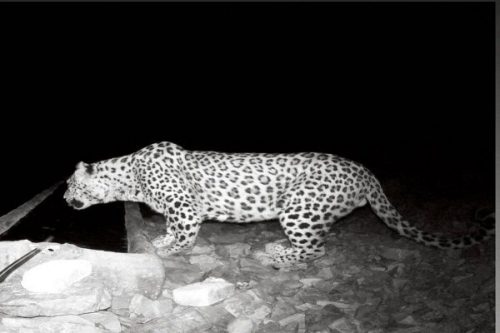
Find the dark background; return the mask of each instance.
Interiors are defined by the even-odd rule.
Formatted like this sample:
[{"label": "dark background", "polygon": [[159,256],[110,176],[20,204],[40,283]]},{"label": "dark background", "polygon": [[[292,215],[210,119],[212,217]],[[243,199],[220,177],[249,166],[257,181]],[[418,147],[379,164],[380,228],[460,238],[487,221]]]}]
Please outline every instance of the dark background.
[{"label": "dark background", "polygon": [[344,4],[340,3],[240,4],[68,4],[2,4],[0,10],[2,36],[1,161],[2,183],[0,213],[9,211],[54,182],[69,175],[79,160],[90,162],[130,153],[150,143],[165,140],[177,143],[188,149],[236,151],[324,151],[357,160],[382,177],[390,175],[420,177],[423,182],[460,182],[462,175],[475,174],[485,191],[494,192],[494,3],[456,3]]}]

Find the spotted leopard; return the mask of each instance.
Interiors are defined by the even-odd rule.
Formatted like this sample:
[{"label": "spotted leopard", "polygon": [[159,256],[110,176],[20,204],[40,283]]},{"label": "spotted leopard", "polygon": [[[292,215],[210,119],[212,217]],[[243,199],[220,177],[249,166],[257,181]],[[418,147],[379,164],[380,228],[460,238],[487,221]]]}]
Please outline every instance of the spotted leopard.
[{"label": "spotted leopard", "polygon": [[208,151],[189,151],[173,143],[163,142],[150,145],[132,154],[90,164],[80,162],[67,182],[68,188],[64,196],[69,205],[77,209],[83,209],[94,204],[116,201],[128,201],[143,202],[166,217],[168,233],[153,240],[158,255],[162,257],[188,249],[194,245],[201,223],[205,220],[242,223],[265,220],[278,219],[291,245],[270,247],[273,266],[281,267],[321,257],[325,252],[325,238],[332,224],[355,209],[368,203],[376,215],[390,228],[402,235],[424,244],[441,248],[462,248],[476,244],[488,238],[493,232],[493,226],[483,226],[472,234],[452,239],[439,236],[418,229],[403,218],[388,200],[379,182],[370,171],[358,163],[330,154],[309,152],[284,154],[262,153],[227,153]]}]

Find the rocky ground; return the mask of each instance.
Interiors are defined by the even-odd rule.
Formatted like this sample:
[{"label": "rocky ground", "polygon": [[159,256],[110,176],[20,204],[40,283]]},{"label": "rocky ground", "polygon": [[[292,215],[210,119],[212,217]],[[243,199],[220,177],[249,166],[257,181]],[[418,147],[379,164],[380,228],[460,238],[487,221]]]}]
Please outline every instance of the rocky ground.
[{"label": "rocky ground", "polygon": [[[107,307],[100,306],[94,313],[77,316],[55,316],[56,320],[82,325],[82,319],[88,323],[86,332],[230,332],[235,333],[256,332],[373,332],[390,332],[394,333],[425,332],[451,333],[456,332],[493,332],[495,320],[495,275],[494,240],[463,251],[445,251],[428,248],[398,236],[383,225],[367,206],[356,211],[333,227],[327,242],[327,254],[316,261],[287,270],[277,270],[261,264],[253,255],[268,243],[283,239],[283,234],[277,222],[252,223],[244,225],[208,222],[203,224],[195,247],[190,252],[162,260],[165,281],[158,297],[146,296],[138,292],[120,296],[113,295]],[[480,207],[492,208],[492,203],[480,196],[463,198],[458,192],[444,200],[440,193],[433,195],[411,195],[396,182],[385,185],[388,195],[404,216],[429,231],[441,231],[446,234],[459,234],[467,230],[475,210]],[[164,229],[162,218],[145,210],[141,213],[138,204],[125,204],[130,252],[148,253],[154,250],[149,241]],[[26,332],[37,332],[37,323],[28,324],[4,315],[1,327],[10,333],[23,326]]]},{"label": "rocky ground", "polygon": [[[166,288],[171,290],[185,283],[192,283],[208,277],[220,277],[241,287],[242,295],[252,294],[255,299],[245,308],[230,314],[251,318],[257,332],[492,332],[494,328],[494,255],[492,246],[458,253],[448,253],[422,247],[404,239],[395,239],[384,231],[368,233],[355,223],[338,233],[332,233],[328,240],[328,254],[323,258],[296,270],[279,271],[263,266],[249,255],[254,248],[262,248],[264,243],[276,240],[280,230],[276,225],[264,224],[245,226],[206,224],[201,232],[200,239],[190,255],[179,256],[174,260],[168,260]],[[210,331],[223,332],[229,318],[221,314],[221,321]]]}]

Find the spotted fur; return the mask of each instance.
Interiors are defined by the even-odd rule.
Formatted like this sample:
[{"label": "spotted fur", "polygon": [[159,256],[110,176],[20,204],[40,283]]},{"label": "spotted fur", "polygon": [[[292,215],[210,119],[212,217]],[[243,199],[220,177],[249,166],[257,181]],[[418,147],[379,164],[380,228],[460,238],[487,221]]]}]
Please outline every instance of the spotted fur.
[{"label": "spotted fur", "polygon": [[157,239],[153,242],[160,257],[188,249],[194,244],[202,221],[207,220],[242,223],[274,219],[278,219],[291,244],[288,248],[278,246],[272,255],[275,266],[284,266],[321,257],[325,252],[325,238],[332,224],[356,208],[369,203],[377,216],[390,228],[402,235],[424,244],[441,248],[461,248],[471,246],[488,238],[493,232],[493,226],[483,226],[473,234],[452,239],[425,232],[413,226],[401,216],[388,200],[379,183],[372,173],[360,164],[331,154],[315,153],[272,154],[268,153],[226,153],[207,151],[189,151],[169,142],[154,143],[130,155],[89,164],[80,162],[68,182],[68,189],[63,197],[76,209],[83,209],[94,204],[115,201],[130,201],[143,202],[166,217],[168,234]]}]

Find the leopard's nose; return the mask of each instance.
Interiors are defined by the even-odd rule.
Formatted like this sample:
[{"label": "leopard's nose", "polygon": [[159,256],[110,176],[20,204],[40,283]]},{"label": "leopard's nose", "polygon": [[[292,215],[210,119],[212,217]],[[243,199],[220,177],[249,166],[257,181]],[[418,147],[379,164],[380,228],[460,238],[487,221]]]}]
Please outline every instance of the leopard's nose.
[{"label": "leopard's nose", "polygon": [[75,199],[73,199],[67,203],[70,203],[68,204],[74,207],[75,208],[81,208],[84,204],[81,202]]}]

